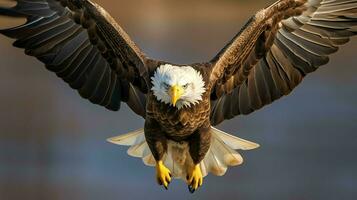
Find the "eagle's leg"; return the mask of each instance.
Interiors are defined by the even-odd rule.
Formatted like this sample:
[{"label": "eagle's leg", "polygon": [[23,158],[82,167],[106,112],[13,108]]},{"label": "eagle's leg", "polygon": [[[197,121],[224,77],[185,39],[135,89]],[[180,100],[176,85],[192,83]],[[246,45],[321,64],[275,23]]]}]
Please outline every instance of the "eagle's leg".
[{"label": "eagle's leg", "polygon": [[193,167],[189,168],[187,174],[187,182],[189,189],[189,190],[192,194],[196,190],[201,186],[203,182],[203,178],[202,173],[200,167],[200,163],[204,158],[206,154],[209,149],[211,140],[210,128],[209,123],[205,123],[209,125],[207,125],[200,128],[189,138],[189,152],[193,161]]},{"label": "eagle's leg", "polygon": [[156,178],[159,185],[163,185],[167,190],[172,178],[172,177],[171,173],[167,167],[163,164],[163,160],[162,160],[164,155],[167,151],[167,140],[164,133],[160,130],[158,123],[153,120],[147,119],[146,118],[145,127],[145,137],[152,154],[156,161]]}]

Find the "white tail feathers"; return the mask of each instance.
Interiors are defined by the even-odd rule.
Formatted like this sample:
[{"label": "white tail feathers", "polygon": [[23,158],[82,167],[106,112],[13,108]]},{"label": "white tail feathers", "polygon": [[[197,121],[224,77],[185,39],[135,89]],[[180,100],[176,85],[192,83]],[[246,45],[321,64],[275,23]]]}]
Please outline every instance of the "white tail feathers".
[{"label": "white tail feathers", "polygon": [[108,141],[117,145],[130,146],[130,147],[127,152],[128,154],[129,155],[133,157],[142,158],[142,159],[145,164],[146,165],[151,166],[155,166],[155,160],[152,155],[148,145],[145,139],[144,130],[145,129],[140,129],[135,131],[126,134],[114,137],[107,140]]},{"label": "white tail feathers", "polygon": [[[255,143],[239,138],[212,127],[211,130],[211,145],[205,157],[200,164],[202,175],[205,176],[209,173],[219,176],[223,176],[226,172],[229,166],[236,166],[243,163],[243,158],[236,150],[250,150],[259,147],[259,145]],[[174,177],[185,179],[187,170],[193,166],[192,160],[189,154],[188,144],[186,142],[182,143],[178,143],[173,141],[169,141],[167,154],[164,156],[163,161],[166,166],[171,172]],[[152,155],[148,145],[146,142],[143,128],[133,132],[108,139],[109,142],[120,145],[130,146],[127,153],[131,156],[141,158],[146,165],[151,166],[155,166],[156,162]]]},{"label": "white tail feathers", "polygon": [[259,147],[259,144],[245,140],[229,134],[213,127],[211,127],[211,132],[212,134],[216,134],[221,140],[233,149],[238,150],[250,150],[255,149]]}]

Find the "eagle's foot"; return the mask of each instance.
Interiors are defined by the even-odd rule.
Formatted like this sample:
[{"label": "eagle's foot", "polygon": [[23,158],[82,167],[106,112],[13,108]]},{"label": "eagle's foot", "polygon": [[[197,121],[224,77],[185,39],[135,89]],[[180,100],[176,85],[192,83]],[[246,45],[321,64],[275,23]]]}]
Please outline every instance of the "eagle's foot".
[{"label": "eagle's foot", "polygon": [[167,167],[166,168],[162,161],[158,161],[156,165],[156,175],[157,181],[159,185],[163,185],[166,190],[167,190],[169,185],[171,181],[172,176],[171,173]]},{"label": "eagle's foot", "polygon": [[188,172],[187,179],[188,188],[191,193],[193,193],[201,186],[203,182],[203,178],[201,170],[199,165],[195,165],[192,171],[190,172]]}]

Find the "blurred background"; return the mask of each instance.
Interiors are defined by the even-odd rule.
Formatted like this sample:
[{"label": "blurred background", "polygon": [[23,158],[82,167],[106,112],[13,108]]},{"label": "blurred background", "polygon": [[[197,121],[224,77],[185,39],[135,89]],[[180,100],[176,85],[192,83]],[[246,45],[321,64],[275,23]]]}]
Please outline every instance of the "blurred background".
[{"label": "blurred background", "polygon": [[[0,35],[0,200],[19,200],[108,199],[216,199],[220,198],[250,200],[260,199],[319,200],[333,200],[337,199],[352,200],[357,199],[357,62],[356,58],[357,37],[331,57],[331,62],[306,78],[304,82],[290,95],[259,111],[247,116],[241,116],[223,123],[219,128],[243,138],[262,144],[260,149],[242,153],[246,162],[240,167],[230,168],[224,177],[209,176],[205,178],[203,187],[193,195],[189,194],[185,183],[181,181],[174,181],[167,192],[155,184],[155,169],[144,166],[141,160],[129,157],[126,153],[126,148],[107,143],[105,139],[143,127],[144,121],[125,106],[118,112],[110,112],[83,99],[53,74],[45,70],[44,66],[35,59],[24,55],[22,50],[11,47],[11,40]],[[151,57],[170,61],[176,63],[191,63],[209,60],[233,37],[243,24],[255,11],[268,5],[273,1],[213,0],[130,0],[95,0],[113,15],[138,45]],[[5,18],[0,18],[0,27],[9,27],[13,22]],[[2,5],[7,3],[1,0]]]}]

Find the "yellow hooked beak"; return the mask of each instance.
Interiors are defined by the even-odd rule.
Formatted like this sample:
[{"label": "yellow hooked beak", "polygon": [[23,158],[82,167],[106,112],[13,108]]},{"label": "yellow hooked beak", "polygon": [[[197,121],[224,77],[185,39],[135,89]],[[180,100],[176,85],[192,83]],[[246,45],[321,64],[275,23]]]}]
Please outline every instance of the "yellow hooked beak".
[{"label": "yellow hooked beak", "polygon": [[174,107],[175,107],[177,102],[180,98],[184,92],[184,90],[181,86],[175,85],[171,87],[169,91],[169,94],[171,98],[171,102]]}]

